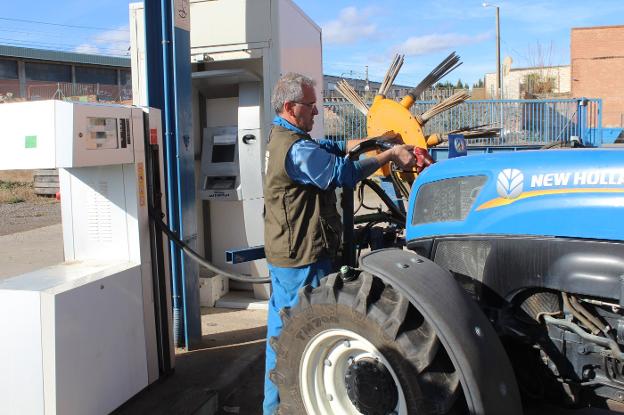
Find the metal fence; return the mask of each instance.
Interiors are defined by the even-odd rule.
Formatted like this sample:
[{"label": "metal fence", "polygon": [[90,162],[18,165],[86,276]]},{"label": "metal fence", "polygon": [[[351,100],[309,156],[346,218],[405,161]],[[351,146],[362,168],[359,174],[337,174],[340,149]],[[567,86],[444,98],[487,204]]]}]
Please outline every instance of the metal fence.
[{"label": "metal fence", "polygon": [[[462,128],[484,125],[500,128],[500,133],[498,137],[473,139],[467,144],[475,146],[528,146],[543,145],[558,141],[566,141],[575,136],[581,138],[585,144],[598,145],[602,143],[602,101],[598,99],[584,99],[519,100],[470,100],[429,120],[424,129],[425,134],[443,133]],[[336,139],[345,139],[366,136],[366,118],[348,102],[334,100],[324,102],[324,119],[326,135]],[[436,101],[417,101],[410,110],[415,114],[420,114],[435,105]]]},{"label": "metal fence", "polygon": [[72,83],[58,82],[50,83],[33,81],[29,81],[26,86],[28,100],[55,99],[77,99],[81,97],[93,97],[94,100],[101,101],[113,101],[117,102],[132,99],[132,90],[131,86],[123,86],[103,84],[94,84]]}]

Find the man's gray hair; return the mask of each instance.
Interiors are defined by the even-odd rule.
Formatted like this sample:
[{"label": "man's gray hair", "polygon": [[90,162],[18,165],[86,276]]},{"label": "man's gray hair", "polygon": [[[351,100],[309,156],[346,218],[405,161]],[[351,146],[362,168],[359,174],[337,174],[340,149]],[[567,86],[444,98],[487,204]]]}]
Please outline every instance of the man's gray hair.
[{"label": "man's gray hair", "polygon": [[307,86],[313,89],[316,84],[314,80],[306,76],[296,73],[291,72],[282,76],[277,82],[273,91],[272,100],[272,106],[276,114],[280,114],[286,101],[297,102],[303,98],[303,87]]}]

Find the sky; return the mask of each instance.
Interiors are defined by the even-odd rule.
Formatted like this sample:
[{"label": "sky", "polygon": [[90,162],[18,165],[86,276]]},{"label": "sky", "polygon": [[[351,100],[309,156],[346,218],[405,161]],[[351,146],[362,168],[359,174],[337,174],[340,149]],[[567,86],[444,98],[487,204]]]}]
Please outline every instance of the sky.
[{"label": "sky", "polygon": [[[323,30],[323,69],[325,74],[364,79],[367,65],[371,81],[381,81],[393,55],[397,53],[405,54],[405,63],[395,83],[414,86],[449,53],[456,50],[464,64],[445,79],[455,83],[459,79],[472,85],[489,72],[494,72],[496,65],[496,42],[495,7],[482,7],[482,1],[450,0],[294,0]],[[129,54],[128,0],[31,0],[25,3],[5,1],[0,12],[0,44],[122,56]],[[624,0],[507,0],[493,3],[500,11],[501,43],[501,61],[511,57],[511,68],[548,65],[566,65],[570,63],[570,28],[576,27],[624,25]]]}]

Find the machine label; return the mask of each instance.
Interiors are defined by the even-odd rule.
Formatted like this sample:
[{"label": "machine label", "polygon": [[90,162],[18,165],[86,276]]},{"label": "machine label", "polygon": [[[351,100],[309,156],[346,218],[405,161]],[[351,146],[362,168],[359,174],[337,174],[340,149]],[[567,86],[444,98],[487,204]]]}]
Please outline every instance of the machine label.
[{"label": "machine label", "polygon": [[497,177],[496,190],[499,197],[490,200],[480,205],[476,210],[480,210],[503,206],[513,203],[518,200],[547,195],[581,193],[624,193],[624,169],[601,169],[572,172],[568,171],[533,174],[526,179],[523,172],[517,169],[503,169]]},{"label": "machine label", "polygon": [[139,203],[141,207],[146,205],[146,201],[145,178],[144,164],[142,163],[138,163],[137,166],[138,185],[139,199]]},{"label": "machine label", "polygon": [[190,9],[189,0],[175,0],[174,4],[175,22],[174,21],[175,27],[188,31],[190,31]]},{"label": "machine label", "polygon": [[151,128],[150,131],[150,144],[155,145],[159,144],[158,143],[157,129],[155,128]]},{"label": "machine label", "polygon": [[37,136],[25,136],[25,148],[36,148],[37,146]]}]

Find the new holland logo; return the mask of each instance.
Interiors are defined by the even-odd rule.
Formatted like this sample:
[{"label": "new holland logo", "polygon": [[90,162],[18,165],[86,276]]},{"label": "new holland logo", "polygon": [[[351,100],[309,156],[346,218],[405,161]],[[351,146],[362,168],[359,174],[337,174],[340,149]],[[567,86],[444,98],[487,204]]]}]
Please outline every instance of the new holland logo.
[{"label": "new holland logo", "polygon": [[499,173],[497,181],[497,191],[500,197],[508,199],[515,199],[522,193],[524,181],[524,175],[520,170],[514,169],[505,169]]}]

